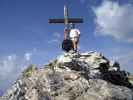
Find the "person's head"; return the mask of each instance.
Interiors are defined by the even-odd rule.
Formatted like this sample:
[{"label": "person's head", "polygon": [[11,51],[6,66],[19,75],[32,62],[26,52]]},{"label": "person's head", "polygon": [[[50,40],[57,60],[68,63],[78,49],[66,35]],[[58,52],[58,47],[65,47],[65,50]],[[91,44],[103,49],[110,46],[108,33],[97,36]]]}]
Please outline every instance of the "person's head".
[{"label": "person's head", "polygon": [[71,29],[70,32],[70,36],[71,40],[74,40],[72,41],[78,42],[79,41],[80,31],[77,29]]}]

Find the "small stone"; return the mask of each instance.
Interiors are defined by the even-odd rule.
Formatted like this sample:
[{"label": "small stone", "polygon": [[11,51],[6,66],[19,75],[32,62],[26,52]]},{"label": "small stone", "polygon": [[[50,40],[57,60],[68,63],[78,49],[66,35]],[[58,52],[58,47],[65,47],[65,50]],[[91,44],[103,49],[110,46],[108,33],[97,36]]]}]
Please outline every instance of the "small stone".
[{"label": "small stone", "polygon": [[79,78],[80,76],[77,74],[69,73],[71,74],[64,75],[64,79],[67,80],[75,80]]}]

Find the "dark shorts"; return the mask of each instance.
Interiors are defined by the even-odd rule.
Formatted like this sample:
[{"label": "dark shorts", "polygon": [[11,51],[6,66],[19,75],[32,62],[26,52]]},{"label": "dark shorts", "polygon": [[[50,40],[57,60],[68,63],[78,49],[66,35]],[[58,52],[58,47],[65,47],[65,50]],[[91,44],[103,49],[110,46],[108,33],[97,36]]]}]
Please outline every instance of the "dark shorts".
[{"label": "dark shorts", "polygon": [[62,50],[66,52],[70,52],[68,51],[75,49],[73,47],[73,43],[71,39],[65,39],[67,40],[63,40],[62,45]]}]

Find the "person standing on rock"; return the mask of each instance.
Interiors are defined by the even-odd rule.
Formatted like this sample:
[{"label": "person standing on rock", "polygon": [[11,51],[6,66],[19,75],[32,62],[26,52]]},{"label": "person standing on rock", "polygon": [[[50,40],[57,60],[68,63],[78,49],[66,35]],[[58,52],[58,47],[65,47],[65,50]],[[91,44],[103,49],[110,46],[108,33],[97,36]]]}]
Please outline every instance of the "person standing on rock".
[{"label": "person standing on rock", "polygon": [[68,13],[68,9],[66,5],[64,5],[64,19],[49,19],[49,23],[63,23],[65,26],[64,35],[64,39],[62,43],[62,50],[66,52],[68,52],[72,50],[76,52],[77,52],[77,45],[79,41],[80,33],[80,31],[79,30],[75,28],[75,24],[79,23],[83,23],[83,19],[81,18],[71,18],[67,15],[70,15]]},{"label": "person standing on rock", "polygon": [[[64,47],[66,50],[67,52],[71,50],[74,50],[75,52],[77,52],[77,45],[79,41],[79,38],[80,38],[80,32],[79,29],[74,28],[70,30],[69,29],[66,29],[64,30],[64,41],[63,42],[66,42],[64,44],[66,43],[67,44],[66,47]],[[70,46],[68,47],[68,46]],[[65,46],[65,45],[64,45]]]}]

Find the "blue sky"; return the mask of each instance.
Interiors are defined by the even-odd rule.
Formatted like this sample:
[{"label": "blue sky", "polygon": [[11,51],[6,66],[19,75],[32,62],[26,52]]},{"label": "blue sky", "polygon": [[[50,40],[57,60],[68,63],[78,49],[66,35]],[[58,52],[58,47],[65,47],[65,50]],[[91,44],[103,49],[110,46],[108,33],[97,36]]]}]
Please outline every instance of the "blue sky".
[{"label": "blue sky", "polygon": [[49,24],[48,21],[49,18],[63,18],[64,5],[67,4],[69,8],[69,13],[70,17],[83,17],[85,23],[76,25],[76,27],[80,29],[81,33],[80,43],[79,44],[79,48],[81,52],[91,51],[95,51],[100,52],[104,55],[109,59],[113,61],[118,61],[123,69],[132,73],[133,73],[133,31],[133,1],[131,0],[0,0],[0,93],[6,90],[17,77],[20,73],[28,64],[32,63],[37,65],[41,67],[42,65],[47,63],[51,59],[52,59],[61,53],[60,45],[63,38],[63,32],[64,28],[63,24]]}]

